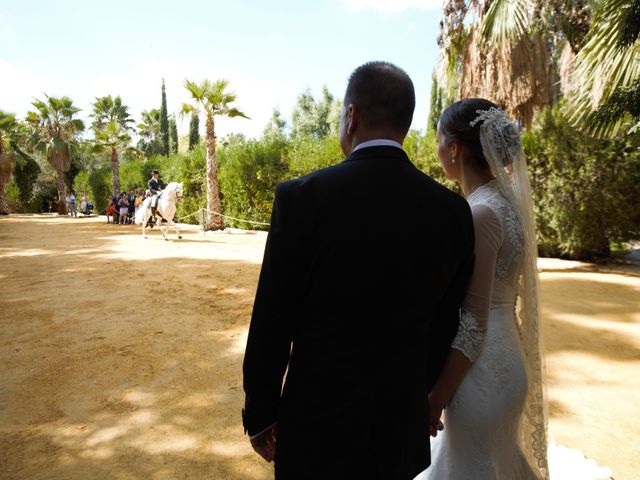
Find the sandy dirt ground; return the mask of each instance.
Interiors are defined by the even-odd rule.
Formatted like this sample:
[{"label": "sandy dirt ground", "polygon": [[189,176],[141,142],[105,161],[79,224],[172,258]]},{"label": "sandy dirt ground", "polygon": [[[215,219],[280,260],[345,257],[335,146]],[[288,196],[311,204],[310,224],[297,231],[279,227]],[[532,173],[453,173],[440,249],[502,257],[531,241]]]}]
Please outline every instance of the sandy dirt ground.
[{"label": "sandy dirt ground", "polygon": [[[155,228],[144,241],[135,227],[106,224],[104,217],[75,219],[50,216],[11,216],[0,220],[0,479],[268,479],[273,469],[253,454],[241,429],[240,411],[242,405],[241,362],[266,235],[239,232],[203,235],[193,228],[179,241],[163,241]],[[596,267],[577,263],[545,260],[541,263],[550,406],[550,435],[559,443],[580,449],[600,464],[611,466],[616,479],[633,479],[639,476],[640,415],[637,404],[640,397],[640,270]]]}]

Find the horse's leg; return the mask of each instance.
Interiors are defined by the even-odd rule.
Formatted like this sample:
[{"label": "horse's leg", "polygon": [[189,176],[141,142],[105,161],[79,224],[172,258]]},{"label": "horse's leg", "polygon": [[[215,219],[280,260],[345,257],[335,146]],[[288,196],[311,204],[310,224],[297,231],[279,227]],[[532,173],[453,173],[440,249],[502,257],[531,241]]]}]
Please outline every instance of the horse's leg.
[{"label": "horse's leg", "polygon": [[170,224],[166,223],[163,231],[162,223],[162,219],[160,219],[158,223],[159,227],[165,241],[168,241],[167,235],[169,227],[169,225]]},{"label": "horse's leg", "polygon": [[148,209],[146,209],[143,216],[142,227],[142,237],[146,239],[147,237],[145,232],[147,223],[149,218],[149,214]]},{"label": "horse's leg", "polygon": [[167,228],[169,228],[169,224],[170,223],[173,227],[176,233],[178,239],[181,239],[180,233],[176,222],[172,219],[170,222],[168,222]]}]

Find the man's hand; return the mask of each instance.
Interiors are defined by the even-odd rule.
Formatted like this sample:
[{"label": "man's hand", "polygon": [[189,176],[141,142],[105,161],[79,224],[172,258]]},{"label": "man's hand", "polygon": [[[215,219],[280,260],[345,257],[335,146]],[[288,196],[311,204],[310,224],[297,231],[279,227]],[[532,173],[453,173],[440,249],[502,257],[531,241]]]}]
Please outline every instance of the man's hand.
[{"label": "man's hand", "polygon": [[438,432],[443,430],[444,426],[441,420],[442,412],[444,408],[444,403],[438,400],[436,395],[429,393],[429,418],[430,434],[432,437],[436,437]]},{"label": "man's hand", "polygon": [[258,454],[268,462],[270,462],[274,460],[276,444],[275,436],[276,432],[276,424],[275,424],[266,430],[257,435],[250,440],[253,448]]}]

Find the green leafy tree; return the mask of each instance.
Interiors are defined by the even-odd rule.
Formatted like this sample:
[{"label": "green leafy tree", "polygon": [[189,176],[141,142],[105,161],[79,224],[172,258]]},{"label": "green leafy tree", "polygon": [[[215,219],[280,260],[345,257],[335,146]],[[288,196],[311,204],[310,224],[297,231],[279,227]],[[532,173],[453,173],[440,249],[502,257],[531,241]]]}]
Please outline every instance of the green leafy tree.
[{"label": "green leafy tree", "polygon": [[170,151],[174,154],[178,152],[178,134],[176,121],[172,114],[169,120],[170,144]]},{"label": "green leafy tree", "polygon": [[278,141],[284,143],[286,140],[285,130],[286,126],[286,121],[282,119],[280,111],[277,109],[273,109],[272,115],[265,128],[262,135],[263,138],[268,141]]},{"label": "green leafy tree", "polygon": [[66,213],[64,173],[70,168],[72,159],[72,150],[77,147],[79,134],[84,131],[85,126],[82,120],[73,117],[81,110],[74,106],[72,100],[66,96],[58,98],[46,96],[46,101],[36,100],[32,103],[36,110],[28,112],[26,119],[32,130],[31,142],[35,150],[43,154],[57,174],[58,206],[58,211],[61,215]]},{"label": "green leafy tree", "polygon": [[41,171],[41,169],[37,162],[28,154],[15,156],[13,171],[14,180],[18,189],[18,193],[21,206],[25,211],[30,211],[30,203],[32,199],[35,183]]},{"label": "green leafy tree", "polygon": [[92,128],[95,134],[94,149],[97,153],[107,153],[109,157],[112,173],[112,186],[114,194],[120,192],[120,183],[119,160],[120,155],[123,151],[128,152],[132,151],[130,146],[131,140],[130,132],[131,128],[129,124],[134,122],[127,110],[129,108],[122,104],[122,99],[118,96],[114,98],[109,95],[97,98],[93,105],[93,111],[91,115],[93,118]]},{"label": "green leafy tree", "polygon": [[169,124],[167,106],[166,92],[164,79],[162,80],[161,95],[160,122],[160,131],[161,149],[162,147],[161,153],[166,156],[169,154],[170,149]]},{"label": "green leafy tree", "polygon": [[11,144],[18,128],[18,123],[14,115],[0,111],[0,214],[5,215],[11,213],[5,195],[5,185],[9,180],[11,173],[13,161],[13,157],[11,153]]},{"label": "green leafy tree", "polygon": [[571,258],[586,259],[609,256],[611,244],[628,241],[640,236],[640,153],[637,147],[640,142],[639,134],[609,139],[597,139],[573,127],[566,113],[567,107],[561,103],[552,108],[546,108],[537,117],[531,129],[523,135],[523,144],[528,160],[536,218],[539,246],[543,254],[565,256]]},{"label": "green leafy tree", "polygon": [[4,188],[8,181],[13,168],[14,178],[18,191],[19,199],[23,206],[29,201],[34,183],[40,170],[38,164],[26,151],[26,144],[28,140],[28,131],[24,124],[17,120],[15,115],[0,111],[0,214],[8,214],[9,210],[5,196]]},{"label": "green leafy tree", "polygon": [[196,111],[191,116],[189,134],[189,150],[193,150],[200,142],[199,127],[199,117]]},{"label": "green leafy tree", "polygon": [[438,123],[442,112],[444,108],[444,92],[438,82],[437,76],[434,74],[432,77],[432,82],[429,114],[427,126],[427,131],[436,132]]},{"label": "green leafy tree", "polygon": [[221,209],[220,192],[217,173],[216,154],[215,116],[220,116],[250,118],[236,108],[229,105],[236,101],[236,95],[228,91],[229,82],[225,80],[210,81],[206,79],[198,83],[186,79],[184,85],[193,100],[194,104],[184,104],[182,108],[182,114],[191,114],[202,111],[206,118],[206,162],[207,208],[209,212],[205,223],[205,228],[215,230],[224,229],[224,224]]},{"label": "green leafy tree", "polygon": [[311,93],[309,89],[300,94],[294,107],[291,120],[291,133],[293,137],[308,136],[319,139],[324,137],[332,133],[337,134],[339,123],[339,116],[341,103],[335,99],[325,85],[322,90],[322,96],[320,100],[316,100]]}]

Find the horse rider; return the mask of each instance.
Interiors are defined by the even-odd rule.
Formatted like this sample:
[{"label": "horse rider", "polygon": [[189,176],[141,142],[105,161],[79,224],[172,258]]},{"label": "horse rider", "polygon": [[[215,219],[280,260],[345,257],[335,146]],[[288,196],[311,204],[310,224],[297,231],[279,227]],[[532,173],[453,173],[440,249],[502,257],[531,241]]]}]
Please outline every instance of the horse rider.
[{"label": "horse rider", "polygon": [[159,172],[156,168],[152,171],[152,175],[148,182],[148,189],[152,195],[151,205],[152,217],[150,218],[155,219],[158,200],[161,193],[166,186],[160,178]]}]

